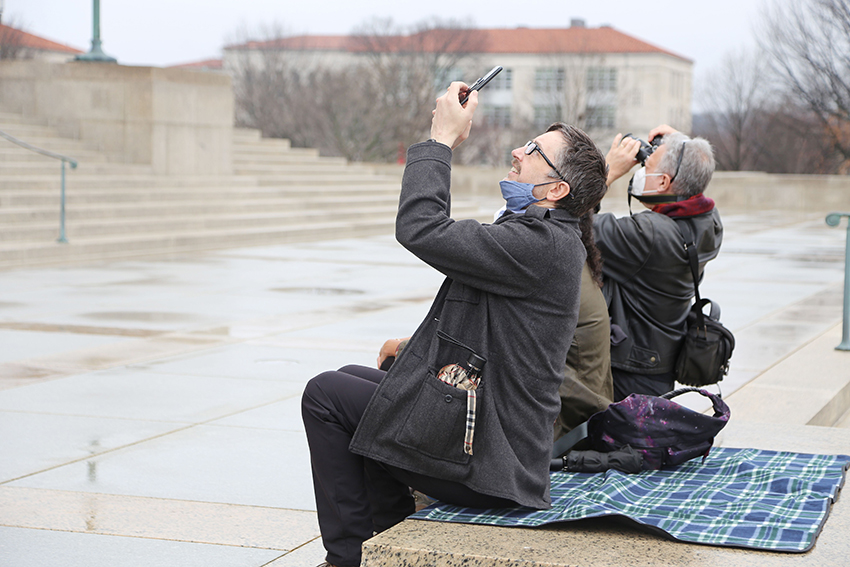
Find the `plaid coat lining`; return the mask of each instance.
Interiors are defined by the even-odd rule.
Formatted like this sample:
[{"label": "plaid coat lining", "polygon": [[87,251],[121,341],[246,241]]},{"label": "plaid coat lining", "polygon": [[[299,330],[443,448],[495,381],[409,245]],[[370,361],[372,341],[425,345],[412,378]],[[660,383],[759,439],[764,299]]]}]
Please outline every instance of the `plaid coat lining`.
[{"label": "plaid coat lining", "polygon": [[625,516],[640,524],[661,530],[677,540],[686,542],[789,552],[805,552],[812,547],[843,484],[850,457],[846,455],[816,455],[748,449],[715,448],[705,462],[693,460],[674,468],[629,475],[612,470],[604,473],[551,473],[552,509],[536,510],[525,507],[483,510],[457,507],[438,502],[410,517],[416,519],[504,526],[537,526],[558,522],[612,515]]}]

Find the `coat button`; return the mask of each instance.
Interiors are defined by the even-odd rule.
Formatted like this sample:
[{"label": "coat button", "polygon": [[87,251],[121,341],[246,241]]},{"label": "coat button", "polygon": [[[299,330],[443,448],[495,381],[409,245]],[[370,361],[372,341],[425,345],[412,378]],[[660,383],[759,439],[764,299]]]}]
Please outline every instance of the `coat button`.
[{"label": "coat button", "polygon": [[656,356],[655,358],[654,356],[650,358],[651,363],[652,362],[656,362]]},{"label": "coat button", "polygon": [[447,403],[451,403],[453,398],[452,397],[452,396],[447,394],[445,397],[446,404]]}]

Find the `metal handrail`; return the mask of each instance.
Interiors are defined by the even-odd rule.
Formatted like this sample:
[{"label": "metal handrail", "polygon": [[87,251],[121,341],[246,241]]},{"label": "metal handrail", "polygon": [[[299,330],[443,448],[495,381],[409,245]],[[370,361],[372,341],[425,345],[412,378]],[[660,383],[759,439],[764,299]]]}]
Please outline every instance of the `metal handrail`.
[{"label": "metal handrail", "polygon": [[60,214],[60,235],[57,241],[61,243],[68,243],[65,232],[65,163],[67,162],[73,170],[77,167],[78,161],[70,157],[33,146],[7,133],[0,130],[0,137],[4,138],[9,141],[25,149],[51,158],[60,160],[61,164],[61,191]]},{"label": "metal handrail", "polygon": [[850,212],[831,212],[825,218],[827,225],[835,227],[839,226],[841,217],[848,217],[848,224],[845,251],[844,295],[843,304],[843,319],[842,342],[836,347],[836,350],[850,351]]}]

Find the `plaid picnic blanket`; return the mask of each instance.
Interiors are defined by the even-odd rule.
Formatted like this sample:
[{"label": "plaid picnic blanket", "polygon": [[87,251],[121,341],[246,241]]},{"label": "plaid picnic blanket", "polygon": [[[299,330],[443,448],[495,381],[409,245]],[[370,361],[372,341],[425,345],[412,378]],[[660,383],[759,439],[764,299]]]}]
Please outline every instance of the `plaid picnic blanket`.
[{"label": "plaid picnic blanket", "polygon": [[627,474],[612,470],[602,473],[551,473],[552,508],[544,511],[523,507],[485,510],[457,507],[438,502],[413,515],[413,519],[505,526],[533,526],[603,516],[624,516],[642,525],[662,530],[674,539],[687,542],[788,552],[804,552],[812,547],[842,486],[850,458],[846,455],[817,455],[747,449],[715,448],[704,462],[696,459],[670,469]]}]

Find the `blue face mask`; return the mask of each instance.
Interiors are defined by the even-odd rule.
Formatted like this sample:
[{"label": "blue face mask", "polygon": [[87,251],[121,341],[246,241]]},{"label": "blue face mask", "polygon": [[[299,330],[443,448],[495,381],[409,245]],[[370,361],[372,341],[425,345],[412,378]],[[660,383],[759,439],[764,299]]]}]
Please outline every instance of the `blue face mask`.
[{"label": "blue face mask", "polygon": [[501,180],[500,185],[501,193],[506,202],[508,210],[515,213],[519,213],[523,211],[532,204],[542,200],[535,197],[532,192],[535,187],[559,182],[557,181],[535,185],[529,183],[525,183],[509,180]]}]

